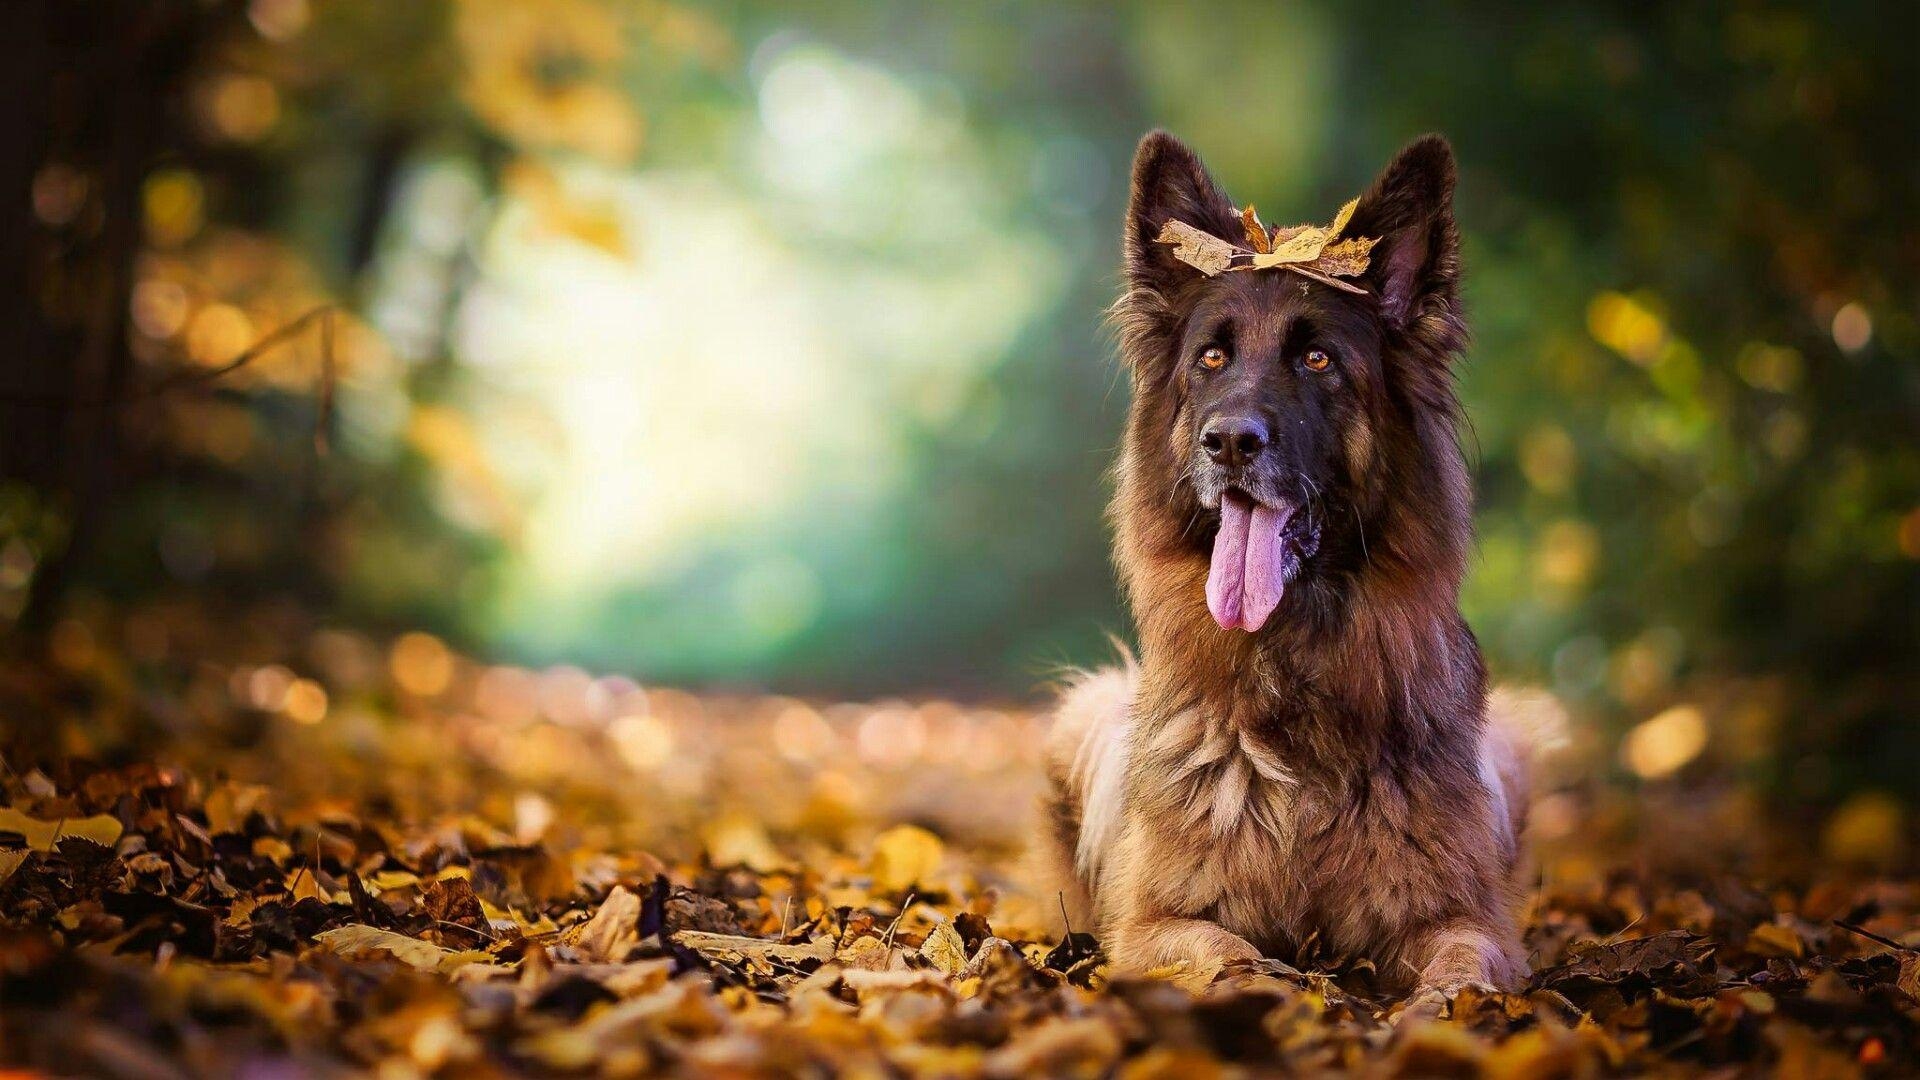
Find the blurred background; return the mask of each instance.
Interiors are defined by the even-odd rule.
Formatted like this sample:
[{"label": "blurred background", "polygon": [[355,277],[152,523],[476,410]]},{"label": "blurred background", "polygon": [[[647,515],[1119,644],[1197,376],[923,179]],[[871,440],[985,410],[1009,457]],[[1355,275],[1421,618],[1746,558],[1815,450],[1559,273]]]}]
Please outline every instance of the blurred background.
[{"label": "blurred background", "polygon": [[1481,510],[1466,607],[1498,677],[1573,715],[1591,772],[1632,785],[1691,779],[1757,793],[1747,807],[1817,807],[1827,852],[1874,854],[1909,845],[1920,749],[1920,147],[1913,5],[1884,3],[1521,6],[1294,3],[672,3],[649,0],[72,0],[0,8],[0,191],[0,623],[18,651],[82,669],[112,630],[123,678],[182,663],[184,615],[262,639],[333,626],[400,641],[396,678],[452,648],[505,664],[623,673],[651,684],[824,696],[936,695],[966,701],[1031,702],[1061,667],[1104,660],[1126,630],[1106,556],[1103,477],[1128,399],[1101,318],[1114,293],[1127,165],[1140,133],[1164,125],[1196,145],[1234,196],[1279,222],[1323,220],[1413,135],[1438,129],[1455,143],[1474,347],[1462,375]]}]

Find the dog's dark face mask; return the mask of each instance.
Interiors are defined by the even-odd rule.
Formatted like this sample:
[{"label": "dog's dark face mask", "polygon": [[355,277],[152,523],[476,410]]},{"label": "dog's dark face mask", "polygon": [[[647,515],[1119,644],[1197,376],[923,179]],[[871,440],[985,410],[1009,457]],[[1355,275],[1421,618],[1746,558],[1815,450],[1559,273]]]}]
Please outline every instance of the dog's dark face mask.
[{"label": "dog's dark face mask", "polygon": [[1136,161],[1127,241],[1129,292],[1119,309],[1138,394],[1161,396],[1154,409],[1167,429],[1163,469],[1170,513],[1187,515],[1187,539],[1210,558],[1205,599],[1220,626],[1254,632],[1264,628],[1302,575],[1343,573],[1367,558],[1367,522],[1379,513],[1385,483],[1410,479],[1393,459],[1419,449],[1421,410],[1452,409],[1444,368],[1461,335],[1453,287],[1457,261],[1450,205],[1454,166],[1444,141],[1424,139],[1403,152],[1362,199],[1344,235],[1380,238],[1359,296],[1281,269],[1224,272],[1209,278],[1154,241],[1169,218],[1241,244],[1241,219],[1189,149],[1158,132],[1143,142]]}]

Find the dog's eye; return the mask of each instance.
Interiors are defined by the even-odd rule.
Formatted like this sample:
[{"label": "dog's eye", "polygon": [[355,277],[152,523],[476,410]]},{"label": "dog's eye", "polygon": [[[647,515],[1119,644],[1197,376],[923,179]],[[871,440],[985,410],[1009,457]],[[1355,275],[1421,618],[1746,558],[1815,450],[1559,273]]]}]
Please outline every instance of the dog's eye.
[{"label": "dog's eye", "polygon": [[1320,372],[1327,370],[1332,363],[1332,359],[1328,353],[1322,350],[1316,349],[1307,352],[1303,359],[1304,366],[1311,371]]},{"label": "dog's eye", "polygon": [[1198,358],[1197,362],[1203,368],[1209,370],[1218,370],[1227,363],[1228,357],[1225,350],[1215,345],[1204,350]]}]

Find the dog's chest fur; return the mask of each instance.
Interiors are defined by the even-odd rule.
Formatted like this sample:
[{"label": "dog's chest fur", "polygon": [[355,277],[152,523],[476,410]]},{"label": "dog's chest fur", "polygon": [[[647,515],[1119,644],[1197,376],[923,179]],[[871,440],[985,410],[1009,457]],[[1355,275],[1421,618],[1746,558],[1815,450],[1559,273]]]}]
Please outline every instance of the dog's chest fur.
[{"label": "dog's chest fur", "polygon": [[1138,726],[1132,734],[1121,857],[1134,861],[1129,874],[1179,912],[1217,922],[1273,955],[1298,957],[1304,949],[1335,957],[1369,952],[1377,958],[1406,927],[1437,917],[1443,902],[1473,888],[1471,871],[1446,855],[1444,830],[1464,816],[1485,821],[1482,789],[1469,783],[1460,807],[1435,807],[1421,785],[1377,768],[1345,776],[1314,762],[1288,762],[1274,742],[1246,726],[1194,709]]}]

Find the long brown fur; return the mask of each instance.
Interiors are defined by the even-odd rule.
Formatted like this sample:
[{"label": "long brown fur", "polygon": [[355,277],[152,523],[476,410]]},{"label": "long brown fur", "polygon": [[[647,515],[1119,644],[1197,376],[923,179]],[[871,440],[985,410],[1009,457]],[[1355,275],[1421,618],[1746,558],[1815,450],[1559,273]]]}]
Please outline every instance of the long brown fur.
[{"label": "long brown fur", "polygon": [[[1110,511],[1117,567],[1138,628],[1138,662],[1089,674],[1064,695],[1048,747],[1050,794],[1039,847],[1077,927],[1095,926],[1112,960],[1125,969],[1270,957],[1306,961],[1368,959],[1387,988],[1514,985],[1527,971],[1516,928],[1526,791],[1527,734],[1488,723],[1484,666],[1457,600],[1470,542],[1471,499],[1450,369],[1467,338],[1457,301],[1452,152],[1435,136],[1410,145],[1363,198],[1348,235],[1381,235],[1367,297],[1347,299],[1281,271],[1204,276],[1171,260],[1152,239],[1170,216],[1234,240],[1238,224],[1227,201],[1186,146],[1156,131],[1139,146],[1125,236],[1127,291],[1114,310],[1134,393]],[[1346,497],[1325,509],[1327,544],[1260,633],[1223,630],[1210,618],[1204,594],[1209,548],[1187,468],[1196,422],[1176,368],[1184,320],[1204,296],[1282,322],[1313,304],[1321,319],[1347,319],[1372,352],[1348,374],[1337,424]]]}]

